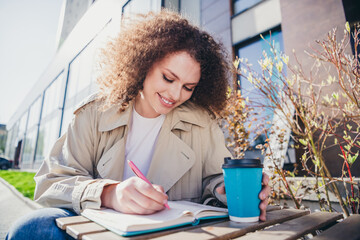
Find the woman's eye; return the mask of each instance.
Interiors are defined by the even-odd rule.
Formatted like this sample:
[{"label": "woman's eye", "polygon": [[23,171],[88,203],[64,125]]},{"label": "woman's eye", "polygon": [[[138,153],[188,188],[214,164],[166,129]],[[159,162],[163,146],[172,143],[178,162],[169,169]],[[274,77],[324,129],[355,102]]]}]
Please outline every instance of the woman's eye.
[{"label": "woman's eye", "polygon": [[184,85],[184,89],[187,91],[191,92],[195,89],[193,88],[189,88],[185,86]]},{"label": "woman's eye", "polygon": [[163,79],[166,81],[171,83],[172,82],[174,81],[169,79],[164,75],[163,74]]}]

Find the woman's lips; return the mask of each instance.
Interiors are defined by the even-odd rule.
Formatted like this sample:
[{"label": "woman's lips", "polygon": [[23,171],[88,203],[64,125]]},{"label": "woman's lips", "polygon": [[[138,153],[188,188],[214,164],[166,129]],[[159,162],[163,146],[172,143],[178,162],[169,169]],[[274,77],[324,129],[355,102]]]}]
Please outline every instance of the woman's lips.
[{"label": "woman's lips", "polygon": [[160,100],[160,101],[164,106],[169,107],[173,107],[175,105],[175,101],[172,101],[168,99],[163,97],[159,94],[158,93]]}]

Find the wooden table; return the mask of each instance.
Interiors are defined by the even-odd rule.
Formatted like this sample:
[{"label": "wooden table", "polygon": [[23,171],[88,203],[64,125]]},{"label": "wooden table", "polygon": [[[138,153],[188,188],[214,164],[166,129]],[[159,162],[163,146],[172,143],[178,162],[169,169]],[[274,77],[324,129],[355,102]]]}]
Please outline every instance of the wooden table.
[{"label": "wooden table", "polygon": [[245,240],[270,239],[274,240],[287,239],[296,239],[310,235],[315,236],[313,240],[334,239],[338,239],[351,240],[360,239],[360,215],[353,215],[343,221],[343,215],[339,213],[319,212],[310,213],[309,211],[292,209],[284,209],[274,206],[269,206],[267,213],[267,221],[263,222],[249,223],[237,223],[224,219],[213,221],[208,221],[196,226],[189,226],[132,237],[122,237],[111,232],[99,225],[81,216],[59,218],[56,220],[58,227],[64,230],[71,236],[76,239],[93,240],[108,240],[131,239],[193,239],[236,239]]}]

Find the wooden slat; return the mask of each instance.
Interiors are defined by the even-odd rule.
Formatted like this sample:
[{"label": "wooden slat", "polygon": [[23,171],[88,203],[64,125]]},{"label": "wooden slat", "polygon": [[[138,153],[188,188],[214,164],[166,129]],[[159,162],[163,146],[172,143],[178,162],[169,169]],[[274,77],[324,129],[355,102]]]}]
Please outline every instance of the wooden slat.
[{"label": "wooden slat", "polygon": [[128,237],[123,237],[114,233],[110,232],[110,231],[93,234],[89,234],[83,235],[82,239],[87,240],[100,240],[104,239],[119,240],[125,239],[129,240],[133,240],[152,239],[161,236],[166,236],[173,233],[191,230],[191,229],[195,229],[201,226],[209,226],[218,223],[228,221],[228,219],[220,219],[216,220],[208,220],[198,225],[194,226],[190,225],[161,231],[150,233],[139,235]]},{"label": "wooden slat", "polygon": [[[199,227],[199,225],[194,226],[192,225],[186,225],[186,226],[170,229],[165,230],[146,234],[129,237],[123,237],[114,233],[113,234],[119,237],[115,239],[129,239],[127,240],[133,239],[137,239],[135,240],[142,239],[147,239],[155,237],[173,233],[175,232],[182,231],[190,230]],[[227,218],[224,218],[220,219],[206,220],[201,222],[200,226],[206,226],[214,224],[221,222],[224,222],[228,220]],[[89,235],[93,233],[86,233],[86,230],[85,232],[81,234],[87,234],[87,239],[93,239],[91,238],[98,239],[102,239],[100,238],[96,238],[102,235],[100,234],[91,236]],[[95,222],[89,221],[90,223],[96,224]],[[77,225],[79,224],[75,223],[71,225]]]},{"label": "wooden slat", "polygon": [[[223,223],[228,221],[228,219],[218,219],[220,220],[216,220],[204,221],[199,224],[201,225],[193,226],[190,225],[173,229],[169,229],[164,231],[156,232],[143,235],[135,236],[130,238],[128,237],[125,239],[133,239],[137,240],[144,239],[152,239],[160,237],[167,236],[166,237],[172,234],[181,232],[181,235],[186,233],[188,231],[196,229],[203,227],[211,226],[216,224]],[[278,210],[282,209],[282,207],[278,205],[268,205],[267,208],[267,212],[275,211]],[[120,239],[124,239],[126,238],[122,238]]]},{"label": "wooden slat", "polygon": [[283,207],[278,205],[268,205],[266,211],[269,212],[271,211],[283,209]]},{"label": "wooden slat", "polygon": [[70,225],[66,227],[66,233],[70,235],[72,237],[76,239],[82,239],[82,236],[85,234],[102,232],[107,231],[105,228],[93,222],[89,222],[91,223],[86,223],[80,224]]},{"label": "wooden slat", "polygon": [[181,232],[185,232],[202,227],[211,226],[215,224],[226,222],[228,221],[228,218],[224,218],[226,219],[208,220],[203,221],[198,225],[194,225],[196,226],[191,225],[175,228],[157,232],[155,232],[147,234],[135,236],[130,238],[131,239],[137,240],[148,239],[153,239],[159,237],[171,235],[175,233]]},{"label": "wooden slat", "polygon": [[199,240],[204,239],[229,239],[241,236],[246,234],[246,233],[255,231],[272,225],[286,221],[292,219],[305,215],[310,213],[308,211],[292,209],[284,209],[282,210],[277,210],[271,211],[267,213],[267,221],[263,222],[249,223],[237,223],[230,221],[226,221],[221,223],[213,224],[210,226],[200,227],[189,231],[185,231],[177,232],[173,234],[168,234],[154,239],[195,239]]},{"label": "wooden slat", "polygon": [[349,240],[356,240],[360,239],[360,214],[355,214],[357,215],[352,215],[341,222],[335,225],[321,233],[317,236],[312,239],[314,240],[336,240],[340,239]]},{"label": "wooden slat", "polygon": [[122,237],[112,232],[108,231],[107,231],[105,232],[104,232],[88,234],[83,235],[82,238],[84,240],[117,240],[130,239],[132,238],[128,238]]},{"label": "wooden slat", "polygon": [[56,219],[56,223],[59,228],[63,230],[65,230],[68,225],[78,224],[91,222],[90,220],[82,216],[73,216],[71,217],[66,217],[58,218]]},{"label": "wooden slat", "polygon": [[260,240],[264,239],[279,240],[294,240],[304,236],[305,235],[330,225],[334,224],[335,222],[343,217],[340,213],[319,212],[315,212],[315,213],[288,221],[281,224],[264,230],[249,234],[237,239],[246,240]]},{"label": "wooden slat", "polygon": [[157,237],[164,236],[178,232],[189,231],[187,230],[195,229],[201,226],[209,226],[220,222],[224,222],[228,220],[224,219],[218,219],[220,220],[216,220],[208,221],[199,225],[194,226],[190,225],[167,230],[150,233],[139,235],[128,237],[123,237],[114,233],[110,232],[110,231],[93,234],[89,234],[83,235],[83,240],[104,240],[102,239],[111,240],[124,240],[122,239],[132,240],[153,239]]}]

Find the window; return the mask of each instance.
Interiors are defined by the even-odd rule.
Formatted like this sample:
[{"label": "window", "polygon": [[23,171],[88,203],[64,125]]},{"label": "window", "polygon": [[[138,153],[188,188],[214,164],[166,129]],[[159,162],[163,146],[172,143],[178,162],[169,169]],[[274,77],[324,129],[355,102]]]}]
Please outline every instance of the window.
[{"label": "window", "polygon": [[63,113],[62,121],[61,134],[63,134],[67,131],[68,127],[69,124],[71,123],[73,116],[74,107],[69,107],[65,109]]},{"label": "window", "polygon": [[19,121],[17,121],[11,128],[9,132],[8,138],[7,141],[6,152],[6,156],[10,159],[14,160],[16,146],[17,144],[17,138],[19,127]]},{"label": "window", "polygon": [[145,0],[147,1],[139,0],[129,0],[123,7],[123,14],[127,15],[132,14],[144,14],[150,11],[159,11],[161,8],[161,0]]},{"label": "window", "polygon": [[96,44],[101,44],[95,40],[94,40],[83,49],[69,65],[69,72],[67,85],[66,90],[66,99],[65,99],[63,116],[61,126],[61,134],[65,132],[69,123],[70,123],[73,115],[73,112],[78,104],[84,99],[88,96],[93,93],[97,90],[95,81],[98,74],[96,67],[96,63],[97,51]]},{"label": "window", "polygon": [[4,153],[7,158],[11,159],[14,157],[11,155],[10,154],[12,146],[12,140],[14,133],[14,127],[12,127],[8,132],[7,137],[5,149],[5,153]]},{"label": "window", "polygon": [[234,15],[235,15],[244,11],[248,9],[262,1],[264,0],[233,0],[233,7]]},{"label": "window", "polygon": [[[92,77],[94,57],[95,50],[93,44],[89,44],[69,65],[69,74],[68,81],[67,85],[66,104],[76,105],[78,102],[90,94],[90,90],[91,84],[95,81]],[[72,100],[72,103],[68,102]]]},{"label": "window", "polygon": [[[244,43],[239,45],[237,49],[237,56],[240,58],[247,58],[249,62],[253,64],[254,70],[260,73],[261,69],[260,64],[259,66],[258,61],[262,56],[264,50],[269,57],[273,54],[270,51],[269,45],[266,41],[273,41],[275,44],[275,48],[279,51],[283,51],[283,45],[282,34],[280,30],[264,35],[265,41],[263,41],[260,37],[256,37],[256,38]],[[240,86],[243,95],[255,99],[257,94],[256,91],[257,91],[245,78],[240,78]]]},{"label": "window", "polygon": [[17,147],[19,142],[21,144],[17,150],[18,152],[18,158],[20,159],[14,159],[15,161],[15,166],[17,166],[21,164],[22,160],[22,154],[24,142],[25,133],[27,124],[28,114],[29,111],[26,111],[21,117],[19,121],[18,129],[15,140],[15,144]]},{"label": "window", "polygon": [[35,159],[35,163],[34,168],[38,167],[45,158],[50,151],[52,147],[56,140],[59,136],[60,116],[58,118],[54,117],[45,122],[41,124],[39,131],[39,134],[37,142],[37,147]]},{"label": "window", "polygon": [[45,91],[44,96],[44,100],[42,114],[42,119],[51,118],[51,114],[52,115],[57,112],[61,109],[62,109],[63,101],[63,91],[64,77],[62,72],[48,87]]},{"label": "window", "polygon": [[170,9],[174,11],[178,11],[179,13],[181,2],[180,4],[180,0],[164,0],[163,2],[163,6],[168,9]]},{"label": "window", "polygon": [[24,145],[22,156],[22,162],[21,167],[24,168],[31,168],[32,166],[36,140],[37,133],[38,132],[33,129],[28,132],[27,132],[25,140]]},{"label": "window", "polygon": [[[352,37],[356,26],[358,26],[359,28],[360,22],[360,17],[359,13],[360,9],[360,3],[359,1],[347,0],[342,0],[346,21],[349,22],[351,31],[351,35]],[[355,54],[354,40],[353,37],[350,38],[352,50],[353,54]],[[358,56],[359,61],[360,60],[360,56]]]},{"label": "window", "polygon": [[[268,56],[272,56],[272,53],[270,51],[270,47],[268,43],[259,37],[255,38],[245,42],[238,45],[236,49],[237,56],[240,58],[244,58],[248,59],[249,63],[253,64],[253,69],[257,72],[261,73],[261,68],[259,64],[258,65],[258,61],[262,56],[264,50]],[[255,111],[258,110],[257,114],[257,121],[252,121],[251,123],[252,127],[256,127],[259,124],[266,119],[266,128],[270,128],[273,114],[272,110],[266,109],[259,109],[259,103],[263,103],[268,100],[264,98],[258,97],[260,96],[257,89],[253,87],[251,83],[247,81],[247,79],[239,77],[240,89],[244,97],[248,97],[251,105],[255,108]],[[280,29],[276,29],[270,33],[263,34],[264,38],[268,41],[274,42],[275,47],[279,52],[283,50],[283,45],[282,34]],[[256,133],[251,130],[250,139],[252,142],[252,148],[259,144],[265,143],[266,136],[262,134],[256,138]],[[255,150],[248,153],[248,157],[259,157],[260,153]],[[255,154],[256,156],[251,155]]]},{"label": "window", "polygon": [[37,140],[37,146],[34,164],[33,168],[39,167],[41,163],[46,156],[49,152],[51,147],[59,136],[61,115],[62,113],[63,98],[64,73],[62,72],[47,88],[44,93],[44,97],[42,113],[40,123],[39,132]]},{"label": "window", "polygon": [[36,101],[32,104],[29,110],[29,116],[25,138],[23,151],[22,156],[22,168],[31,168],[33,163],[35,151],[37,136],[41,109],[42,99],[41,97],[38,97]]},{"label": "window", "polygon": [[30,110],[29,114],[28,127],[27,129],[31,129],[33,127],[38,125],[39,124],[40,116],[41,106],[41,102],[42,98],[40,97],[37,98],[37,99],[31,107]]},{"label": "window", "polygon": [[25,134],[26,126],[28,115],[28,111],[26,111],[22,116],[20,119],[19,124],[19,126],[17,138],[19,139],[23,139],[23,138]]}]

